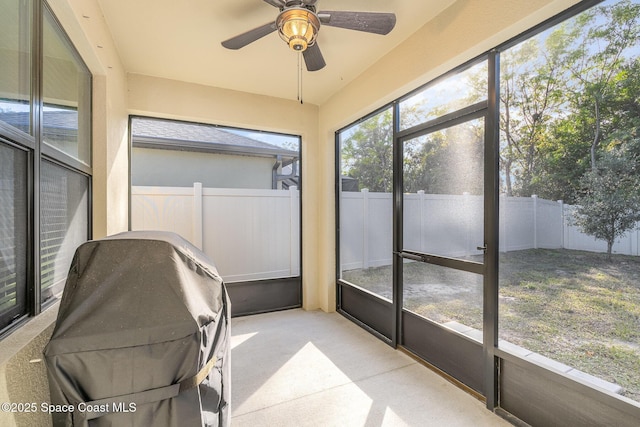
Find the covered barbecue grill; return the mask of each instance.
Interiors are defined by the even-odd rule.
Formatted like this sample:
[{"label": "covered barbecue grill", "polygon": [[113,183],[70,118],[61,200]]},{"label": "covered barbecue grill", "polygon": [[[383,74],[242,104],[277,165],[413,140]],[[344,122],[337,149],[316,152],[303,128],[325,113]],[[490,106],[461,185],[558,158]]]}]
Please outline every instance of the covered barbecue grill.
[{"label": "covered barbecue grill", "polygon": [[230,305],[223,282],[213,265],[202,252],[176,234],[163,232],[127,232],[111,237],[85,243],[77,249],[65,287],[54,332],[45,350],[54,425],[93,426],[230,426]]}]

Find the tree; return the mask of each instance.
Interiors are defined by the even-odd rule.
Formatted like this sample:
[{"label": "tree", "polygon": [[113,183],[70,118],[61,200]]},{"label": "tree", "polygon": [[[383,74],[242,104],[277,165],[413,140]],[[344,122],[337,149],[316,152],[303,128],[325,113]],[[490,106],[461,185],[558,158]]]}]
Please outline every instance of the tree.
[{"label": "tree", "polygon": [[373,192],[391,192],[393,183],[393,141],[392,110],[388,109],[374,116],[355,126],[352,130],[345,133],[347,136],[341,145],[342,167],[342,173],[350,177],[358,180],[360,189],[367,188]]},{"label": "tree", "polygon": [[640,5],[629,1],[619,1],[591,9],[562,24],[501,54],[501,103],[502,107],[501,128],[502,135],[501,166],[505,190],[508,195],[528,196],[534,194],[550,199],[561,199],[573,203],[581,191],[579,179],[587,170],[596,168],[596,162],[610,136],[620,128],[619,112],[631,110],[626,106],[622,109],[618,99],[623,86],[626,91],[634,93],[626,99],[637,99],[638,85],[625,84],[625,80],[634,79],[631,72],[623,72],[630,64],[630,58],[638,54]]},{"label": "tree", "polygon": [[591,110],[591,124],[590,165],[592,169],[596,169],[597,150],[607,131],[604,127],[610,122],[611,111],[607,109],[616,93],[617,86],[614,84],[626,62],[625,53],[637,46],[640,39],[640,5],[627,0],[619,2],[612,6],[600,6],[578,16],[574,23],[577,35],[583,27],[586,31],[577,39],[579,42],[565,59],[572,78],[577,83],[573,92],[575,105],[579,108]]},{"label": "tree", "polygon": [[468,193],[478,195],[483,193],[483,178],[484,132],[483,121],[470,121],[458,125],[434,132],[405,142],[404,149],[404,170],[403,183],[405,192],[416,192],[422,190],[429,194],[459,194]]},{"label": "tree", "polygon": [[583,177],[582,181],[585,191],[578,199],[575,222],[585,233],[607,242],[607,258],[611,259],[612,247],[616,239],[632,229],[640,219],[640,161],[626,150],[613,150],[605,153],[599,160],[597,168],[589,170]]},{"label": "tree", "polygon": [[503,142],[500,156],[506,196],[516,195],[527,197],[540,192],[535,187],[536,175],[539,170],[538,161],[540,157],[538,152],[540,146],[548,135],[548,125],[554,115],[558,116],[558,108],[562,101],[561,66],[565,45],[564,31],[561,27],[546,38],[543,50],[539,46],[541,39],[533,38],[512,49],[501,57],[501,86],[500,91],[501,113],[500,127]]},{"label": "tree", "polygon": [[[388,109],[358,124],[343,133],[344,139],[341,146],[342,168],[342,173],[347,176],[358,180],[359,189],[366,188],[373,192],[392,192],[393,180],[393,118],[392,109]],[[406,142],[404,146],[404,179],[405,191],[414,192],[419,190],[430,191],[436,188],[435,183],[443,180],[443,172],[448,166],[441,161],[447,150],[447,144],[442,132],[437,132],[427,137],[430,141],[427,145],[421,142],[424,138]],[[405,127],[409,123],[419,123],[423,111],[423,103],[417,103],[403,110],[403,118]],[[436,116],[439,111],[435,110]]]}]

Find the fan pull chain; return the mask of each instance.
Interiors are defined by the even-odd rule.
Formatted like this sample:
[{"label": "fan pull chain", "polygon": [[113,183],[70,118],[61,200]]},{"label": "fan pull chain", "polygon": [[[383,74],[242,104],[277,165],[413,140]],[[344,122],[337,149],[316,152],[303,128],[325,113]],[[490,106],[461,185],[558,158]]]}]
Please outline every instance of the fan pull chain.
[{"label": "fan pull chain", "polygon": [[303,104],[302,93],[302,52],[299,52],[298,55],[298,96],[297,98],[299,102],[300,100],[300,104]]}]

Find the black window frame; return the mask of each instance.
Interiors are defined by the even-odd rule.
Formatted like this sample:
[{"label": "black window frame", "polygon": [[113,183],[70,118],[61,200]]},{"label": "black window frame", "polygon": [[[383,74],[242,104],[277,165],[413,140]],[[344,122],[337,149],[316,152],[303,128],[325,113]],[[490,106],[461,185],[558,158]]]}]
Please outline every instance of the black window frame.
[{"label": "black window frame", "polygon": [[43,30],[45,14],[50,15],[57,36],[62,37],[71,50],[71,54],[88,77],[88,92],[89,96],[86,114],[89,119],[89,130],[88,139],[90,158],[92,157],[93,140],[91,119],[92,115],[92,97],[93,77],[91,72],[46,0],[36,0],[31,4],[30,29],[29,35],[31,48],[30,67],[30,100],[31,110],[30,114],[31,132],[27,133],[0,120],[0,144],[27,152],[27,182],[26,187],[27,209],[26,222],[27,220],[26,282],[24,291],[26,296],[26,307],[17,313],[13,313],[9,316],[0,316],[0,339],[4,338],[15,331],[28,320],[59,301],[57,295],[42,301],[41,278],[41,250],[40,233],[41,229],[40,208],[40,183],[42,162],[49,162],[63,168],[69,173],[76,174],[87,180],[88,184],[86,237],[89,241],[92,237],[92,184],[93,167],[43,142],[43,113],[45,105],[43,99],[43,77],[44,73]]}]

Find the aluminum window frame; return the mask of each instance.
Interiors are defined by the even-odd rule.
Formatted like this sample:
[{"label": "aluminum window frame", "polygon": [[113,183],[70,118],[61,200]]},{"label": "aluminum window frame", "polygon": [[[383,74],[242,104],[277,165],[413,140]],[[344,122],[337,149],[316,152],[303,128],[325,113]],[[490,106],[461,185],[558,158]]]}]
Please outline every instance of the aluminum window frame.
[{"label": "aluminum window frame", "polygon": [[43,142],[43,114],[44,106],[42,89],[44,68],[43,59],[43,23],[45,14],[49,14],[53,20],[56,35],[64,39],[78,63],[86,72],[88,77],[87,88],[89,97],[86,114],[89,118],[89,127],[88,139],[90,159],[93,155],[92,98],[93,75],[75,47],[73,42],[57,18],[53,10],[45,0],[37,0],[32,3],[30,23],[31,57],[30,69],[31,73],[31,86],[30,111],[31,133],[27,133],[0,121],[0,143],[16,147],[27,153],[27,243],[27,281],[26,285],[27,307],[21,314],[6,324],[0,324],[0,340],[16,330],[32,317],[37,316],[46,308],[56,303],[59,299],[55,297],[41,303],[40,224],[40,170],[42,161],[47,161],[62,167],[69,172],[83,176],[88,179],[87,218],[86,230],[88,239],[92,239],[93,192],[93,167],[72,157]]}]

